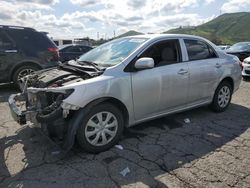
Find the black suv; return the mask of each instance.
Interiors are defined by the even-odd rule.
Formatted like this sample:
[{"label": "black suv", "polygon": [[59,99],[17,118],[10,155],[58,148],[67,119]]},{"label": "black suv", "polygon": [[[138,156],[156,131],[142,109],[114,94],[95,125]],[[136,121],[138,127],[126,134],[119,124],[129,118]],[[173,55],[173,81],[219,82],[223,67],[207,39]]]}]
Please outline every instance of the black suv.
[{"label": "black suv", "polygon": [[47,37],[46,33],[37,31],[31,28],[12,26],[6,26],[0,25],[0,83],[13,82],[17,84],[19,79],[24,76],[34,71],[55,66],[58,65],[59,58],[58,54],[58,50],[55,44]]},{"label": "black suv", "polygon": [[65,45],[59,46],[59,49],[60,61],[63,62],[78,58],[83,54],[87,52],[92,49],[92,47],[79,44],[68,44],[70,45]]}]

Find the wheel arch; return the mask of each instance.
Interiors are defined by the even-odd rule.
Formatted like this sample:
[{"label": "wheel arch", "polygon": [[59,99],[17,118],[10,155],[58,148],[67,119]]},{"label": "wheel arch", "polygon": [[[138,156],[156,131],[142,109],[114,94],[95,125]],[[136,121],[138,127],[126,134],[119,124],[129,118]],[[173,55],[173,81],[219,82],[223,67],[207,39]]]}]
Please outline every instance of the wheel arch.
[{"label": "wheel arch", "polygon": [[[234,90],[234,81],[232,77],[228,76],[224,78],[223,78],[219,84],[225,81],[229,83],[232,87],[232,93]],[[217,87],[218,87],[218,86],[217,85]]]},{"label": "wheel arch", "polygon": [[87,114],[90,109],[99,104],[107,102],[114,105],[115,106],[120,110],[124,118],[124,125],[125,127],[128,126],[129,120],[129,114],[127,108],[124,103],[123,103],[118,99],[111,97],[103,97],[94,100],[90,102],[82,108],[75,112],[71,118],[70,122],[69,123],[70,126],[68,126],[66,136],[64,140],[63,146],[63,150],[66,151],[70,150],[73,145],[74,145],[76,133],[79,127],[79,124],[81,120],[81,113]]},{"label": "wheel arch", "polygon": [[11,71],[10,77],[9,80],[13,81],[13,77],[15,73],[20,67],[25,66],[34,66],[38,68],[38,69],[42,69],[42,66],[39,65],[39,63],[32,61],[26,61],[19,63],[14,67],[13,68]]},{"label": "wheel arch", "polygon": [[107,102],[113,105],[118,108],[121,112],[123,116],[124,120],[124,125],[127,126],[128,126],[129,122],[129,113],[127,108],[123,102],[116,98],[112,97],[101,97],[103,98],[99,98],[92,101],[87,104],[84,108],[87,108],[85,109],[89,110],[94,106],[102,103]]}]

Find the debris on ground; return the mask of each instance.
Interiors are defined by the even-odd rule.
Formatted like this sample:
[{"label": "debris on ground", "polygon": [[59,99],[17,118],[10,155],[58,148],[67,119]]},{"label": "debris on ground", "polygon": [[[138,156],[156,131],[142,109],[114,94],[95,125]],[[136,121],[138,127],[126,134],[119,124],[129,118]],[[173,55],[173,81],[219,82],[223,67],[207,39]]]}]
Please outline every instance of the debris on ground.
[{"label": "debris on ground", "polygon": [[185,118],[184,121],[186,124],[192,123],[191,122],[189,118]]},{"label": "debris on ground", "polygon": [[59,150],[55,151],[52,151],[51,154],[53,155],[57,155],[61,153],[61,151]]},{"label": "debris on ground", "polygon": [[116,148],[122,150],[123,150],[123,146],[121,145],[115,145]]},{"label": "debris on ground", "polygon": [[179,165],[183,163],[183,161],[178,161],[178,163]]},{"label": "debris on ground", "polygon": [[127,167],[121,171],[120,173],[124,178],[129,172],[130,174],[130,169]]}]

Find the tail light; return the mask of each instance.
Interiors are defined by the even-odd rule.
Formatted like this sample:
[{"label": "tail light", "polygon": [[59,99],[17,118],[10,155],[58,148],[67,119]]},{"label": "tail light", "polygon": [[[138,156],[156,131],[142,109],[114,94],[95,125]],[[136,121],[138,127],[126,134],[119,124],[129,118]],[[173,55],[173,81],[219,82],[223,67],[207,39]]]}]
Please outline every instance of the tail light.
[{"label": "tail light", "polygon": [[48,51],[56,54],[59,56],[59,53],[58,48],[48,48]]},{"label": "tail light", "polygon": [[239,64],[242,71],[243,69],[243,62],[239,61]]},{"label": "tail light", "polygon": [[58,60],[59,56],[59,53],[58,48],[55,48],[51,47],[53,48],[48,48],[48,52],[52,53],[55,60]]}]

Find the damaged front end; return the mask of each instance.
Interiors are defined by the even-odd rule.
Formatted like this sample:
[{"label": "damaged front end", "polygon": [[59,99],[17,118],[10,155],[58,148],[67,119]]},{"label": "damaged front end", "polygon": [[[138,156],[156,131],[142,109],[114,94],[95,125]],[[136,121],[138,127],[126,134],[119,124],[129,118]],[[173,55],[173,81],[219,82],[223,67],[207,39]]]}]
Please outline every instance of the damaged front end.
[{"label": "damaged front end", "polygon": [[72,84],[86,80],[98,76],[103,72],[94,70],[88,71],[92,68],[85,68],[81,69],[78,67],[71,66],[67,67],[69,65],[61,67],[55,68],[43,71],[36,72],[22,79],[24,85],[22,93],[17,94],[9,96],[9,104],[12,114],[13,118],[21,125],[31,122],[32,127],[39,127],[42,131],[44,133],[62,146],[65,146],[64,150],[68,150],[71,148],[73,141],[68,139],[75,139],[73,138],[66,138],[69,130],[68,126],[71,119],[73,115],[80,107],[64,102],[64,100],[71,95],[74,91],[74,87],[67,87]]}]

